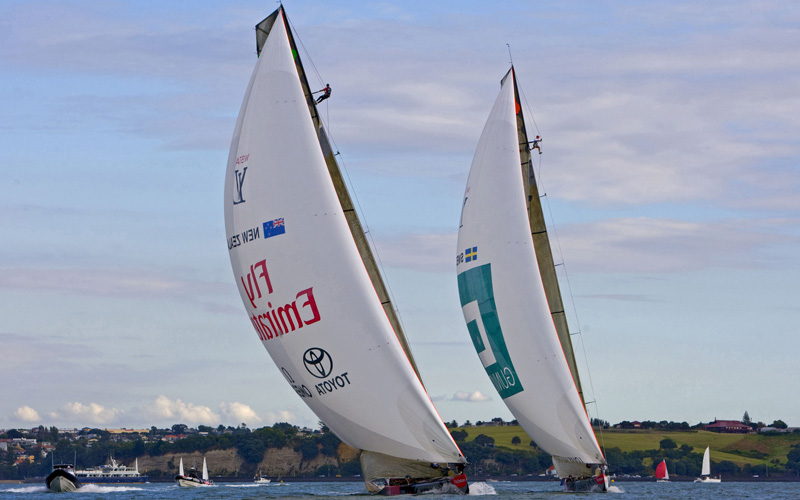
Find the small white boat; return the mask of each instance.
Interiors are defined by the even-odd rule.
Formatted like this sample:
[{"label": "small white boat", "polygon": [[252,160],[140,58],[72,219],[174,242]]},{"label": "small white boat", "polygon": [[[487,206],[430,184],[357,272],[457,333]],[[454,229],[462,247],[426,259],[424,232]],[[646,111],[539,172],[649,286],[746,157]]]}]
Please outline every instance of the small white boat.
[{"label": "small white boat", "polygon": [[710,472],[710,447],[707,447],[704,453],[701,471],[701,477],[694,480],[694,482],[699,483],[721,483],[721,476],[711,477]]},{"label": "small white boat", "polygon": [[198,477],[196,468],[192,467],[186,475],[184,472],[183,462],[181,457],[179,467],[179,473],[175,478],[175,479],[179,487],[204,487],[213,485],[213,481],[209,480],[207,465],[205,457],[203,460],[202,475]]},{"label": "small white boat", "polygon": [[270,479],[264,476],[262,476],[260,472],[254,478],[254,483],[259,484],[267,484],[272,483]]}]

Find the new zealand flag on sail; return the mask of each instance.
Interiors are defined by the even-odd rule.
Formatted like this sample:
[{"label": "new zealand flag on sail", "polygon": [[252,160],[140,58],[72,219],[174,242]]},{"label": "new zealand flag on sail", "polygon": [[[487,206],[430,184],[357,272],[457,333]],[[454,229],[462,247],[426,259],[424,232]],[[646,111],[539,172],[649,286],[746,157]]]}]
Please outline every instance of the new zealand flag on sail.
[{"label": "new zealand flag on sail", "polygon": [[264,222],[263,225],[263,229],[264,239],[285,233],[285,222],[283,217],[272,220]]}]

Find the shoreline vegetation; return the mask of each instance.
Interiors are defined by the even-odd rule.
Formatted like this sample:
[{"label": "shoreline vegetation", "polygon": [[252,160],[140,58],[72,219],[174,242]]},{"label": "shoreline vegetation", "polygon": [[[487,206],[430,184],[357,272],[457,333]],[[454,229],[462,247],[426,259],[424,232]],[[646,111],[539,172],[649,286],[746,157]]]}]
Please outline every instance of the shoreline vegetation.
[{"label": "shoreline vegetation", "polygon": [[[8,430],[0,436],[8,449],[0,451],[0,481],[18,481],[47,476],[54,461],[76,462],[78,469],[107,463],[110,457],[131,467],[138,460],[139,470],[152,482],[173,481],[180,458],[187,465],[207,459],[211,475],[217,482],[251,482],[256,472],[277,481],[362,481],[358,451],[344,444],[322,424],[319,430],[301,429],[286,423],[279,423],[250,431],[246,426],[213,428],[204,426],[193,429],[180,423],[166,429],[112,431],[86,428],[69,435],[56,429]],[[707,445],[711,448],[713,475],[721,474],[726,481],[800,481],[800,432],[727,434],[691,428],[676,430],[667,426],[660,428],[636,429],[597,428],[598,438],[609,463],[609,472],[621,481],[652,480],[654,465],[666,459],[672,481],[692,481],[699,476],[702,453]],[[468,425],[450,427],[450,431],[470,463],[466,473],[475,480],[541,481],[553,479],[544,475],[552,463],[549,455],[537,447],[518,425]]]}]

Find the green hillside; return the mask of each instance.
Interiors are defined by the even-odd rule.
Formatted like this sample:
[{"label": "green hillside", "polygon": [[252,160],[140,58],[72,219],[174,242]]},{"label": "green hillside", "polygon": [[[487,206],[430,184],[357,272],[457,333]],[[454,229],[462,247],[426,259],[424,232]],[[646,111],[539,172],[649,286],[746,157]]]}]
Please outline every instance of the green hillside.
[{"label": "green hillside", "polygon": [[[630,430],[608,429],[598,433],[598,440],[604,449],[618,448],[621,452],[629,452],[651,450],[659,450],[661,440],[670,439],[679,447],[684,444],[693,447],[695,452],[702,453],[706,446],[711,446],[712,462],[730,461],[741,467],[747,464],[758,466],[777,460],[781,464],[786,464],[791,446],[800,444],[800,434],[763,435],[753,434],[724,434],[705,431],[682,431]],[[474,426],[450,429],[467,432],[466,442],[473,441],[478,435],[483,434],[494,439],[495,446],[516,450],[530,450],[531,440],[520,426]],[[520,438],[520,444],[511,444],[514,437]]]}]

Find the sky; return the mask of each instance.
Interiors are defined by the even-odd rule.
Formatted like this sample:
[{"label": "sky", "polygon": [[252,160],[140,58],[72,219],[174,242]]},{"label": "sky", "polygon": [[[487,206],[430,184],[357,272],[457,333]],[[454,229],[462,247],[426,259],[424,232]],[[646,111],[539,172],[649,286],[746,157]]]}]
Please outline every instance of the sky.
[{"label": "sky", "polygon": [[[461,203],[474,148],[512,58],[534,132],[542,136],[539,177],[568,309],[584,382],[593,392],[590,415],[611,422],[648,419],[695,423],[742,418],[800,426],[798,292],[800,270],[800,7],[790,2],[590,1],[440,1],[333,2],[290,0],[283,4],[299,39],[312,86],[331,83],[332,96],[321,109],[380,259],[426,387],[444,421],[513,419],[494,390],[470,342],[459,305],[454,260]],[[234,125],[256,58],[253,26],[276,8],[276,2],[4,0],[0,10],[0,428],[46,426],[119,428],[247,424],[251,429],[284,421],[316,429],[318,421],[284,380],[257,338],[241,303],[228,258],[223,217],[224,174]]]}]

